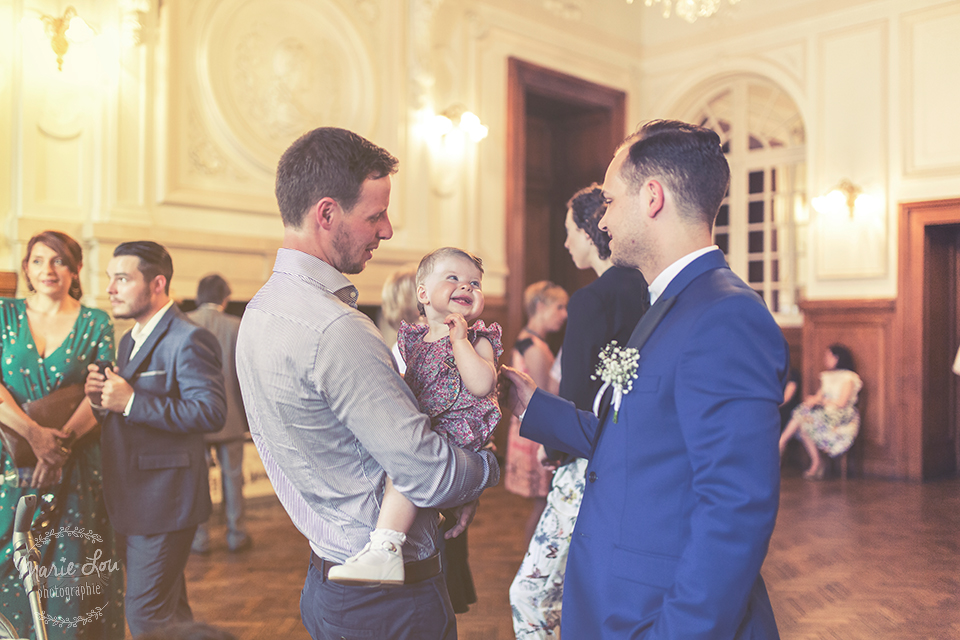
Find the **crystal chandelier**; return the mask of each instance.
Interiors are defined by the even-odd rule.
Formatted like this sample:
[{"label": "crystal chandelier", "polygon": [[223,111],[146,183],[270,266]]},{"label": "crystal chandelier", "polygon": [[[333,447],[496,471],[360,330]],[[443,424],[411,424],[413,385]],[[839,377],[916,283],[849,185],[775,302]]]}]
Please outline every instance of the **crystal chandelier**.
[{"label": "crystal chandelier", "polygon": [[[672,10],[680,17],[692,24],[697,18],[713,16],[719,9],[721,4],[721,0],[645,0],[645,4],[649,7],[656,3],[663,5],[663,18],[669,18]],[[729,4],[735,4],[740,0],[728,0]],[[634,0],[626,0],[628,4],[632,4]]]}]

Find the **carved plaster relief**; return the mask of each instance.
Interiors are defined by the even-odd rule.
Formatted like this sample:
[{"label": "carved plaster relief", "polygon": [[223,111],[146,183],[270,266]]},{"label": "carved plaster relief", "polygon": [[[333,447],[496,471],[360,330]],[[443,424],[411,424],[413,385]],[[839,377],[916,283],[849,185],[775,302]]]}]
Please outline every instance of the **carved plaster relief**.
[{"label": "carved plaster relief", "polygon": [[168,201],[269,212],[274,211],[273,180],[277,160],[290,143],[305,132],[319,126],[338,126],[364,133],[376,123],[379,99],[370,56],[353,20],[377,20],[377,4],[369,1],[356,3],[352,20],[329,0],[201,0],[190,9],[188,4],[180,5],[179,41],[171,53],[178,63],[171,68],[172,133],[177,142],[170,147]]},{"label": "carved plaster relief", "polygon": [[430,102],[430,93],[435,81],[433,70],[433,23],[435,15],[444,0],[411,0],[409,9],[410,57],[412,64],[410,76],[411,86],[412,109],[424,109]]},{"label": "carved plaster relief", "polygon": [[544,0],[543,5],[546,10],[556,16],[569,21],[580,21],[583,16],[583,10],[577,3],[566,0]]},{"label": "carved plaster relief", "polygon": [[378,4],[372,0],[357,0],[355,4],[356,10],[358,11],[365,21],[372,24],[379,19],[380,11]]},{"label": "carved plaster relief", "polygon": [[46,90],[37,119],[38,129],[45,135],[50,138],[62,140],[70,140],[80,136],[84,128],[88,97],[81,87],[72,87],[64,83],[53,83]]}]

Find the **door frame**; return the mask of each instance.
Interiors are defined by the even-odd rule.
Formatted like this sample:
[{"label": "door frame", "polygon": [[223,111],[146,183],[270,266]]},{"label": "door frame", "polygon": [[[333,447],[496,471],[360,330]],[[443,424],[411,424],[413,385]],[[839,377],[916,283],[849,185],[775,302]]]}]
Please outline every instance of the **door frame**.
[{"label": "door frame", "polygon": [[526,156],[526,98],[528,93],[534,93],[555,100],[572,104],[603,108],[609,111],[611,118],[611,146],[615,149],[625,136],[626,102],[625,92],[518,59],[511,56],[508,60],[506,185],[506,244],[508,275],[506,284],[507,298],[507,325],[505,329],[504,344],[513,339],[523,325],[523,294],[526,283],[525,231],[526,225],[525,211],[526,189],[525,160]]},{"label": "door frame", "polygon": [[925,418],[930,411],[928,403],[932,401],[925,392],[925,380],[930,374],[926,355],[938,336],[932,335],[925,320],[930,304],[926,273],[926,268],[929,246],[927,234],[928,227],[960,224],[960,198],[942,200],[901,203],[899,219],[899,255],[898,278],[897,332],[900,339],[895,341],[896,355],[894,359],[897,383],[888,392],[888,406],[896,417],[894,423],[900,425],[898,448],[900,452],[898,476],[917,482],[941,476],[945,472],[933,466],[934,450],[940,443],[931,440]]}]

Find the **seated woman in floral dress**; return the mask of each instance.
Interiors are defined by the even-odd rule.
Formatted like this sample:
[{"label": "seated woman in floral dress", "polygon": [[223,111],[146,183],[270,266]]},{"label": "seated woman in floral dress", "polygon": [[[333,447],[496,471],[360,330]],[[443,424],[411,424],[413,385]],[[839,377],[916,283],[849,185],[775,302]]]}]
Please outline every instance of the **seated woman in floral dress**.
[{"label": "seated woman in floral dress", "polygon": [[832,344],[825,353],[824,362],[827,369],[820,374],[821,385],[817,394],[807,397],[795,410],[780,439],[781,456],[790,439],[798,433],[812,461],[811,467],[803,474],[806,479],[818,479],[824,476],[824,468],[818,451],[822,451],[833,457],[840,456],[851,447],[859,429],[860,417],[856,405],[863,382],[855,371],[851,352],[841,344]]}]

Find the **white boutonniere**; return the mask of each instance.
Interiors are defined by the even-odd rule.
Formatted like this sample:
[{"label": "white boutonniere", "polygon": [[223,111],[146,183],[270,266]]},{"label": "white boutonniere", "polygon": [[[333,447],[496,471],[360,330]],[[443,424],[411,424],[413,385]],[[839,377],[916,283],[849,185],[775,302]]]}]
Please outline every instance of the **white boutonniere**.
[{"label": "white boutonniere", "polygon": [[620,348],[616,340],[609,343],[599,354],[599,362],[591,379],[595,380],[600,379],[603,383],[595,398],[593,410],[598,415],[601,400],[608,387],[613,387],[614,424],[617,422],[619,409],[623,395],[631,390],[633,382],[637,376],[639,352],[636,348]]}]

